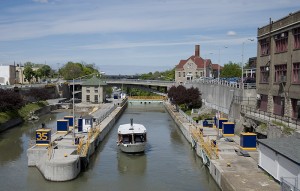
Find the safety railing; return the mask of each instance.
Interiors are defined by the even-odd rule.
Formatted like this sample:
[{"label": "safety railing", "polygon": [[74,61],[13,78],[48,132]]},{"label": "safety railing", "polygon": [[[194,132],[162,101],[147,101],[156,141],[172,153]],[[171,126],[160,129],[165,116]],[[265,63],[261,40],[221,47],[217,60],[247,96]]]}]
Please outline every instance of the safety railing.
[{"label": "safety railing", "polygon": [[298,187],[298,177],[281,177],[280,183],[281,187],[281,191],[300,191],[300,189]]},{"label": "safety railing", "polygon": [[168,99],[164,96],[131,96],[127,98],[130,100],[164,100]]},{"label": "safety railing", "polygon": [[218,147],[215,141],[210,141],[208,136],[206,137],[206,141],[205,139],[202,132],[201,131],[197,131],[197,129],[192,129],[191,132],[193,136],[200,144],[202,148],[211,160],[212,159],[217,159],[219,158]]},{"label": "safety railing", "polygon": [[263,120],[271,123],[275,121],[276,122],[280,122],[288,126],[288,127],[299,128],[300,128],[300,119],[294,119],[290,117],[286,116],[279,116],[269,112],[262,111],[258,109],[244,105],[241,105],[241,113],[247,114],[252,116]]}]

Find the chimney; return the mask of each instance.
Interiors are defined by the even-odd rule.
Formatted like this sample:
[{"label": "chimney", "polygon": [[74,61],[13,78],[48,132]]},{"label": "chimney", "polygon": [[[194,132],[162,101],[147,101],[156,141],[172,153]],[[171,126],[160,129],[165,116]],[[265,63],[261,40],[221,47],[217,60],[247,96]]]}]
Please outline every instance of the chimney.
[{"label": "chimney", "polygon": [[200,45],[195,45],[195,57],[200,57]]}]

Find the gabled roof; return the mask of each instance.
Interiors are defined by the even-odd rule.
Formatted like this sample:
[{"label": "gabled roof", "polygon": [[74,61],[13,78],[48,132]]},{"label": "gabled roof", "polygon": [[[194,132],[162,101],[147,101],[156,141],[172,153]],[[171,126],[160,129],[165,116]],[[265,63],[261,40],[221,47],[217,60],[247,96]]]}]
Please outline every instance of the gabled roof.
[{"label": "gabled roof", "polygon": [[300,139],[292,136],[292,137],[281,138],[269,139],[258,139],[258,141],[257,142],[264,145],[277,153],[278,153],[293,161],[299,165],[300,163]]},{"label": "gabled roof", "polygon": [[177,65],[176,66],[176,70],[182,70],[184,65],[191,59],[197,66],[197,70],[199,68],[204,68],[204,63],[206,67],[210,65],[211,64],[211,60],[209,59],[204,59],[200,57],[192,56],[190,57],[186,60],[180,60],[179,64]]},{"label": "gabled roof", "polygon": [[[219,68],[219,64],[212,64],[212,69],[214,70],[218,70]],[[224,69],[223,68],[223,66],[220,66],[220,70]]]},{"label": "gabled roof", "polygon": [[93,77],[89,79],[82,83],[82,86],[103,86],[108,84],[106,82],[101,80],[102,79],[99,79],[95,76],[93,76]]}]

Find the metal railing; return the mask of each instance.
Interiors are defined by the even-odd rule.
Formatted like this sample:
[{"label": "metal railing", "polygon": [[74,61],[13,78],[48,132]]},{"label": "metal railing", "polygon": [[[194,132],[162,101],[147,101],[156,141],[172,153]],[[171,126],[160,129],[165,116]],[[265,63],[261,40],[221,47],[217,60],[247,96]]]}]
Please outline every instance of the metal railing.
[{"label": "metal railing", "polygon": [[[235,88],[241,89],[242,88],[242,84],[239,82],[228,81],[224,80],[212,79],[195,79],[191,81],[187,81],[186,83],[191,83],[195,82],[198,83],[213,84],[217,84],[215,85],[219,84],[221,85],[230,87]],[[243,83],[244,89],[256,89],[256,83]]]},{"label": "metal railing", "polygon": [[[300,189],[298,187],[298,177],[281,177],[281,181],[280,183],[281,187],[281,191],[300,191]],[[291,183],[292,182],[294,183]]]},{"label": "metal railing", "polygon": [[234,94],[233,98],[233,102],[239,104],[243,105],[242,104],[252,105],[256,105],[257,101],[257,99],[253,97],[249,97],[235,96]]},{"label": "metal railing", "polygon": [[164,96],[131,96],[127,98],[130,100],[164,100],[168,99]]},{"label": "metal railing", "polygon": [[250,107],[245,105],[241,105],[241,113],[248,114],[255,117],[271,123],[275,121],[275,122],[279,122],[284,124],[288,126],[289,127],[300,128],[300,119],[294,119],[290,117],[286,116],[279,116],[269,112],[262,111],[256,108]]}]

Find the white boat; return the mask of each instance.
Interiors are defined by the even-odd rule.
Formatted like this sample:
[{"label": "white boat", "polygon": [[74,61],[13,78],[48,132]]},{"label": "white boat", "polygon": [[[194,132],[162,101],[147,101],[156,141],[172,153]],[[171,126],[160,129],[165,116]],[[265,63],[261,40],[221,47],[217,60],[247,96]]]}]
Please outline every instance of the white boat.
[{"label": "white boat", "polygon": [[147,141],[146,133],[146,129],[143,125],[139,124],[135,124],[133,123],[133,119],[131,119],[131,123],[129,124],[124,124],[119,126],[118,131],[118,147],[119,147],[121,151],[128,153],[133,153],[144,152],[145,150],[146,145]]}]

